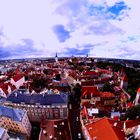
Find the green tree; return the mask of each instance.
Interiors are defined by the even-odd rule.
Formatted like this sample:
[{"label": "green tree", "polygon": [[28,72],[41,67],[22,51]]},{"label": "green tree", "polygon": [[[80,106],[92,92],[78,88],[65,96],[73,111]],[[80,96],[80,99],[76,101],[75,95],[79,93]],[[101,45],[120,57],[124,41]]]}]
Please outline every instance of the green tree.
[{"label": "green tree", "polygon": [[135,105],[137,106],[134,106],[128,109],[125,116],[126,116],[126,118],[132,119],[136,119],[137,116],[140,116],[140,105]]},{"label": "green tree", "polygon": [[44,74],[48,75],[48,71],[49,70],[45,69],[43,71]]},{"label": "green tree", "polygon": [[79,100],[80,100],[81,94],[81,85],[77,83],[73,88],[73,93],[75,98]]},{"label": "green tree", "polygon": [[104,92],[113,92],[113,89],[112,84],[111,86],[108,82],[104,84],[103,89]]},{"label": "green tree", "polygon": [[33,80],[30,87],[36,91],[36,92],[40,92],[41,90],[47,86],[46,83],[46,79],[42,76],[36,76],[32,77]]}]

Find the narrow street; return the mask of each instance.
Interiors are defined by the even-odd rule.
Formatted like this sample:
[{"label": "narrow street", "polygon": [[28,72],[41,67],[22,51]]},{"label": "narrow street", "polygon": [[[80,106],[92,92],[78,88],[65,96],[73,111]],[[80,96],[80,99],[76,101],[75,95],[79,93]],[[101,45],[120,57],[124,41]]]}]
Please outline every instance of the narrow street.
[{"label": "narrow street", "polygon": [[32,121],[31,125],[32,123],[32,130],[30,140],[38,140],[40,131],[40,123],[33,123]]},{"label": "narrow street", "polygon": [[75,101],[71,99],[70,103],[72,104],[70,105],[69,106],[69,119],[71,130],[73,140],[83,140],[82,132],[80,120],[80,103],[76,102]]}]

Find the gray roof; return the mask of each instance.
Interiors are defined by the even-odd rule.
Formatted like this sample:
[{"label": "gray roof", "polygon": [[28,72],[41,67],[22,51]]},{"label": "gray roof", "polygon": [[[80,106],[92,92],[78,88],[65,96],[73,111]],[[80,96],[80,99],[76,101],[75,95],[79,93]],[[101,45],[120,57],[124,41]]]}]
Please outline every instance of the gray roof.
[{"label": "gray roof", "polygon": [[0,106],[0,117],[3,116],[9,118],[10,118],[14,121],[19,121],[17,122],[22,121],[22,119],[25,113],[25,111],[20,109],[15,109],[3,106]]},{"label": "gray roof", "polygon": [[68,95],[67,93],[53,94],[31,94],[33,95],[29,94],[25,93],[25,95],[22,91],[22,93],[18,91],[14,91],[7,99],[7,101],[9,101],[13,103],[18,103],[25,102],[23,103],[27,104],[36,105],[34,104],[39,103],[41,105],[45,105],[60,104],[67,104],[68,102]]}]

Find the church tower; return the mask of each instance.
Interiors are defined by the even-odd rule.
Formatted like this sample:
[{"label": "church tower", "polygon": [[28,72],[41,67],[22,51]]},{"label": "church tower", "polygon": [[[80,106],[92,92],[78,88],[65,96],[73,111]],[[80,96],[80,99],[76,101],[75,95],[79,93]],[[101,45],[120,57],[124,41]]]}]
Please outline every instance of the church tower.
[{"label": "church tower", "polygon": [[56,51],[55,61],[58,62],[58,56]]},{"label": "church tower", "polygon": [[138,88],[136,96],[135,101],[134,100],[135,105],[140,104],[140,88]]},{"label": "church tower", "polygon": [[123,89],[127,89],[128,85],[128,79],[126,75],[124,75],[121,80],[120,87]]}]

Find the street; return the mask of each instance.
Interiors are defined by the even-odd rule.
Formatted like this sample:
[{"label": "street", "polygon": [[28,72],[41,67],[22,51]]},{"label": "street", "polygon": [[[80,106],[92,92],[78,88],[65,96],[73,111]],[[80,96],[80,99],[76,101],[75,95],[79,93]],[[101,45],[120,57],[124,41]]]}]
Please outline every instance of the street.
[{"label": "street", "polygon": [[82,132],[80,120],[80,103],[78,102],[76,102],[72,100],[70,101],[71,105],[68,106],[70,106],[69,109],[69,119],[71,130],[73,140],[83,140]]}]

